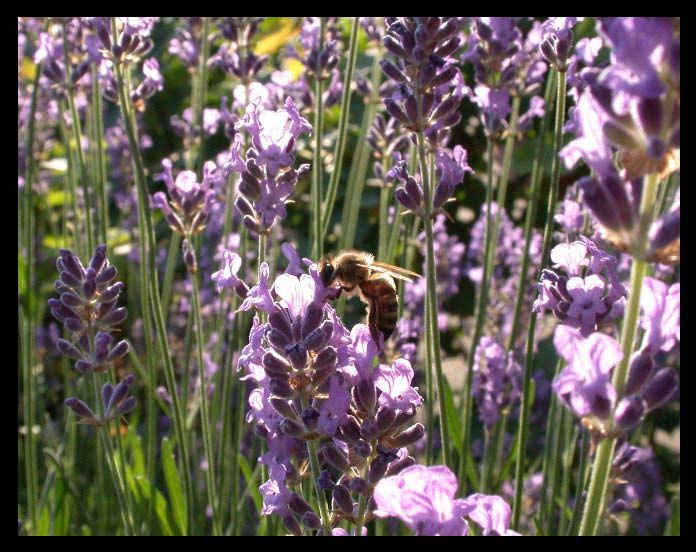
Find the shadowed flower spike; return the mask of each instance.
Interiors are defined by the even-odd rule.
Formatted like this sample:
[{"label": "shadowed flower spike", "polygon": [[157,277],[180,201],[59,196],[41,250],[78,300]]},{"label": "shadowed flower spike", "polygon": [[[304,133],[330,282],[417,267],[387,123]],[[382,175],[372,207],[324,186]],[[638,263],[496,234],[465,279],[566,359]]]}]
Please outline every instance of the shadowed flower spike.
[{"label": "shadowed flower spike", "polygon": [[610,413],[616,399],[616,392],[611,382],[611,375],[614,367],[623,356],[620,346],[614,338],[602,333],[594,333],[584,339],[578,330],[559,324],[554,335],[554,344],[558,353],[568,364],[553,381],[553,388],[561,400],[578,416],[587,416],[592,414],[601,419],[605,419]]},{"label": "shadowed flower spike", "polygon": [[259,272],[259,283],[250,289],[238,311],[247,311],[253,308],[271,314],[275,309],[273,297],[272,297],[268,286],[269,272],[269,268],[267,263],[263,262],[260,267]]},{"label": "shadowed flower spike", "polygon": [[232,287],[239,296],[244,299],[248,292],[248,288],[246,284],[236,276],[241,266],[241,257],[235,252],[225,249],[223,252],[223,257],[221,269],[211,275],[211,280],[215,282],[218,293],[224,288]]}]

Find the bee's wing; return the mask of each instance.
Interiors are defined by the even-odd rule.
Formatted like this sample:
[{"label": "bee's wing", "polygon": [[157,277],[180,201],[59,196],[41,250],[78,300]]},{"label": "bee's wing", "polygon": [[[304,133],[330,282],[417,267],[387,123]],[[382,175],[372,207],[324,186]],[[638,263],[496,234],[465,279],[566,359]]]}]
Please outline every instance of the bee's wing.
[{"label": "bee's wing", "polygon": [[395,278],[403,280],[408,282],[412,282],[414,277],[419,279],[420,275],[416,273],[406,269],[385,263],[374,261],[370,264],[356,263],[360,266],[371,269],[376,272],[385,273],[390,275]]}]

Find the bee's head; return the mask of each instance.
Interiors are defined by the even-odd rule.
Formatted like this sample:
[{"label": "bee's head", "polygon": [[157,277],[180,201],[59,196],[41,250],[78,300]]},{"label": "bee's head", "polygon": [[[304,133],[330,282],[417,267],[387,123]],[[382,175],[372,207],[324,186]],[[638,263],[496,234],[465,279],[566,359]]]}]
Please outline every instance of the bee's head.
[{"label": "bee's head", "polygon": [[329,287],[332,282],[335,271],[335,268],[333,262],[333,258],[330,254],[321,259],[319,266],[319,273],[323,283],[325,287]]}]

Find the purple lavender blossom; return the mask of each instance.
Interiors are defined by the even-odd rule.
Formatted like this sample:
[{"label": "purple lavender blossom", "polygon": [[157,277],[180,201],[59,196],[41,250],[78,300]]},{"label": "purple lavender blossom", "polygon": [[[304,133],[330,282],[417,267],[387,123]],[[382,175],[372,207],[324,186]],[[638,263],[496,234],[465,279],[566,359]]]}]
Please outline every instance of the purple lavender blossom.
[{"label": "purple lavender blossom", "polygon": [[643,341],[643,348],[647,348],[654,356],[660,351],[670,351],[680,339],[680,282],[668,287],[665,283],[653,278],[645,277],[641,293],[641,307],[643,314],[640,325],[646,330]]},{"label": "purple lavender blossom", "polygon": [[303,133],[311,133],[312,127],[299,113],[291,97],[285,100],[285,108],[275,111],[262,109],[255,103],[248,104],[245,116],[238,122],[235,128],[245,128],[250,137],[253,147],[248,150],[244,160],[241,155],[242,136],[238,133],[234,139],[229,158],[224,167],[226,175],[233,171],[240,174],[239,187],[240,195],[235,202],[237,209],[243,216],[244,225],[256,233],[268,233],[277,219],[283,220],[286,216],[285,204],[293,192],[296,181],[310,169],[305,163],[297,171],[291,167],[294,161],[293,149],[298,136]]},{"label": "purple lavender blossom", "polygon": [[511,408],[521,395],[522,365],[515,360],[513,351],[506,353],[505,349],[492,338],[488,336],[483,336],[478,345],[473,368],[472,393],[478,404],[479,410],[479,416],[487,428],[493,427],[503,412]]},{"label": "purple lavender blossom", "polygon": [[611,412],[616,399],[616,391],[611,383],[611,376],[614,366],[624,357],[620,347],[614,338],[602,333],[593,333],[584,339],[578,330],[560,324],[556,329],[554,337],[554,344],[559,355],[566,361],[567,365],[553,381],[553,389],[566,406],[578,416],[583,417],[591,414],[601,419],[607,418]]},{"label": "purple lavender blossom", "polygon": [[442,466],[425,467],[418,464],[402,471],[399,475],[385,478],[375,487],[374,496],[377,507],[374,514],[378,517],[397,517],[420,536],[465,536],[468,532],[467,517],[482,527],[485,535],[517,535],[509,530],[510,508],[501,497],[475,494],[463,499],[454,499],[459,482],[449,468]]}]

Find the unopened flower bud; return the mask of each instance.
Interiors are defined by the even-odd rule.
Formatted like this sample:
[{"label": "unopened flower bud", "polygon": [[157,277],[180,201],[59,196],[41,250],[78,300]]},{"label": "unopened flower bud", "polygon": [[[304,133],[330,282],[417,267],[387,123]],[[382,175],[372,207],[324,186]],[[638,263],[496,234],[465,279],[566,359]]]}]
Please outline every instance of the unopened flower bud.
[{"label": "unopened flower bud", "polygon": [[676,390],[679,382],[677,374],[675,370],[671,368],[664,368],[658,372],[655,376],[645,387],[641,395],[645,401],[648,410],[654,409],[666,403],[672,396]]},{"label": "unopened flower bud", "polygon": [[616,408],[615,415],[615,421],[617,426],[625,431],[628,431],[632,429],[641,421],[645,411],[645,405],[643,399],[636,395],[630,395],[620,401]]}]

